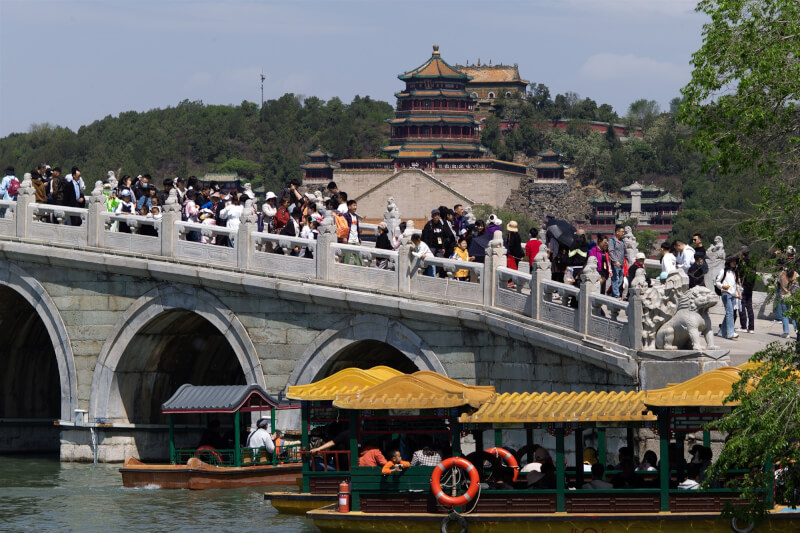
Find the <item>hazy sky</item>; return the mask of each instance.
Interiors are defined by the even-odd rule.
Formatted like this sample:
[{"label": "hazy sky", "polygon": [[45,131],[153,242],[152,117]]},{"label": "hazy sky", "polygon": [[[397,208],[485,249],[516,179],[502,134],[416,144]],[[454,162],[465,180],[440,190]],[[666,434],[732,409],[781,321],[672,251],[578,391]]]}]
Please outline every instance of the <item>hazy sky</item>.
[{"label": "hazy sky", "polygon": [[531,0],[527,1],[415,0],[222,1],[158,0],[0,0],[0,136],[27,131],[31,124],[47,122],[75,129],[111,114],[172,106],[187,98],[213,104],[235,104],[260,100],[260,70],[268,76],[264,88],[265,99],[274,99],[287,92],[324,98],[338,96],[348,103],[356,93],[394,103],[394,93],[404,86],[395,76],[428,60],[432,44],[439,44],[443,58],[451,64],[478,61],[519,65],[522,78],[549,86],[552,95],[570,90],[601,103],[609,103],[622,115],[632,101],[641,98],[656,99],[664,109],[689,78],[691,54],[700,47],[703,16],[694,12],[694,0]]}]

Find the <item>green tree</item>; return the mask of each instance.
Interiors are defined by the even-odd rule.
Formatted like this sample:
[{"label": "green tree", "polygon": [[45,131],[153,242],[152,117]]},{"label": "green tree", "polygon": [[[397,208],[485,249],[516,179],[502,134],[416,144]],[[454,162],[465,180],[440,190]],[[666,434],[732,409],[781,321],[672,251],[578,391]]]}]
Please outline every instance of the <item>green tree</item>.
[{"label": "green tree", "polygon": [[703,27],[703,45],[693,56],[693,70],[690,82],[682,91],[684,99],[680,109],[680,119],[693,128],[692,146],[703,155],[705,169],[715,169],[722,174],[756,170],[761,185],[759,210],[746,227],[755,234],[780,246],[800,241],[800,194],[798,152],[800,148],[800,117],[797,106],[800,95],[800,3],[795,0],[702,0],[696,9],[712,19]]},{"label": "green tree", "polygon": [[628,112],[628,119],[633,125],[646,128],[653,119],[657,116],[660,111],[660,106],[655,100],[639,99],[630,104]]}]

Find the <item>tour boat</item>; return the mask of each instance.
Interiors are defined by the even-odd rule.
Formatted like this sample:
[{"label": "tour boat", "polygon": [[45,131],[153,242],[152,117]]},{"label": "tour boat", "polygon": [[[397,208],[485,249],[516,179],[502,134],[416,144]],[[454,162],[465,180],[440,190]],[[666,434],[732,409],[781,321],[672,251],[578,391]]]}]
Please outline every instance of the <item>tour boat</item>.
[{"label": "tour boat", "polygon": [[[124,486],[173,489],[199,489],[234,488],[247,486],[294,485],[301,473],[301,460],[298,452],[300,444],[289,445],[276,442],[276,451],[270,455],[263,449],[254,449],[241,446],[242,414],[252,417],[252,413],[270,413],[271,428],[275,427],[276,410],[298,408],[300,404],[292,404],[272,397],[257,385],[227,386],[195,386],[185,383],[162,406],[162,412],[169,416],[170,464],[146,464],[134,458],[128,458],[120,469]],[[189,448],[179,448],[176,443],[173,414],[233,415],[233,445],[229,448],[215,448],[207,445]]]},{"label": "tour boat", "polygon": [[[471,387],[438,375],[398,375],[348,392],[309,385],[305,394],[296,396],[304,402],[303,445],[310,427],[327,419],[319,411],[350,424],[350,460],[357,463],[359,443],[381,436],[423,435],[441,438],[450,449],[440,466],[415,466],[387,476],[379,468],[355,466],[343,471],[312,471],[304,464],[303,489],[306,501],[318,505],[323,481],[327,495],[332,499],[340,481],[350,480],[334,504],[305,512],[321,531],[446,531],[449,523],[451,531],[558,531],[566,533],[592,533],[622,531],[753,531],[753,524],[742,524],[720,517],[724,506],[746,503],[734,489],[682,490],[673,487],[682,476],[683,464],[669,466],[670,435],[674,435],[679,458],[688,433],[702,431],[704,444],[710,445],[710,434],[704,425],[736,407],[723,402],[740,373],[737,367],[717,369],[680,384],[653,391],[560,393],[486,394],[488,387]],[[606,445],[615,439],[632,444],[635,429],[648,427],[658,438],[661,461],[657,472],[636,471],[650,488],[614,489],[569,489],[568,483],[580,488],[589,475],[583,471],[583,436],[590,433],[596,439],[599,462],[606,461]],[[485,485],[480,475],[504,463],[514,468],[533,460],[534,435],[542,442],[548,434],[555,442],[553,488],[500,490],[494,485]],[[800,532],[800,512],[776,505],[755,531]],[[504,431],[523,431],[528,444],[513,454],[502,448]],[[466,431],[473,434],[478,452],[462,457],[461,438]],[[567,436],[574,435],[574,468],[565,467]],[[485,431],[493,433],[493,445],[483,452]],[[471,481],[450,483],[457,472]],[[773,487],[765,487],[764,497],[772,502]],[[730,471],[726,480],[742,475],[742,471]],[[296,513],[303,507],[303,502],[293,502]]]}]

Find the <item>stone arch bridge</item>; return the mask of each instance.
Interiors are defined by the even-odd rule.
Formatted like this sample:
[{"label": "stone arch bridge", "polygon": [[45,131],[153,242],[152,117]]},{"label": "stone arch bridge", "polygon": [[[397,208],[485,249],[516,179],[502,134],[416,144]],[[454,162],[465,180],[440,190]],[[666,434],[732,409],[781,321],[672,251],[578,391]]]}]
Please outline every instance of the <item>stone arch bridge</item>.
[{"label": "stone arch bridge", "polygon": [[[317,242],[257,233],[253,220],[244,219],[238,232],[181,222],[179,212],[169,204],[159,222],[104,213],[97,189],[85,211],[34,204],[28,180],[23,181],[19,202],[0,202],[6,213],[0,220],[0,325],[6,337],[0,348],[0,452],[59,449],[62,459],[119,461],[131,455],[146,459],[164,456],[166,433],[160,406],[183,382],[199,385],[255,383],[278,395],[289,385],[307,383],[349,366],[368,367],[383,363],[403,371],[430,369],[469,383],[494,385],[500,391],[565,391],[660,386],[723,364],[696,354],[682,359],[652,359],[641,352],[641,305],[634,298],[629,304],[601,296],[591,280],[579,289],[553,282],[544,262],[530,274],[506,269],[500,246],[490,249],[484,264],[469,264],[475,283],[420,276],[419,268],[431,263],[452,272],[456,264],[443,258],[414,262],[407,245],[394,252],[337,244],[331,229],[324,227]],[[232,248],[205,244],[185,239],[191,230],[230,237]],[[279,253],[303,245],[313,250],[313,259]],[[361,255],[365,266],[345,264],[338,259],[352,252]],[[126,221],[134,230],[129,234],[112,231],[114,221]],[[70,216],[81,218],[81,226],[63,224]],[[145,224],[152,225],[157,237],[138,230]],[[386,259],[390,270],[371,266]]]}]

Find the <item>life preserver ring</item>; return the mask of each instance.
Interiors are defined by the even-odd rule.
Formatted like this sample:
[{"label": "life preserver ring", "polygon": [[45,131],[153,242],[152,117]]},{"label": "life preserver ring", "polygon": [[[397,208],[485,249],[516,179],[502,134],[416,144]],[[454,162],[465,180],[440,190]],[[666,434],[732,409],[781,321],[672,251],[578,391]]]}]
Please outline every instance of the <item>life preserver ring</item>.
[{"label": "life preserver ring", "polygon": [[512,481],[516,482],[518,477],[519,469],[519,465],[516,458],[508,451],[502,448],[498,447],[491,447],[493,448],[486,449],[485,452],[501,458],[503,459],[507,466],[513,468],[514,472]]},{"label": "life preserver ring", "polygon": [[[436,500],[443,505],[453,507],[464,505],[473,500],[478,493],[480,486],[480,478],[477,470],[473,464],[461,457],[452,457],[441,461],[434,470],[431,479],[431,488]],[[466,493],[456,497],[445,495],[441,487],[441,476],[447,469],[457,467],[466,472],[469,476],[469,487]]]},{"label": "life preserver ring", "polygon": [[736,533],[751,533],[756,525],[752,521],[747,527],[741,528],[737,526],[737,519],[732,517],[731,522],[731,529]]},{"label": "life preserver ring", "polygon": [[194,455],[195,457],[199,457],[203,453],[209,453],[215,457],[221,465],[223,462],[221,456],[216,452],[216,448],[212,446],[208,445],[203,445],[198,447]]},{"label": "life preserver ring", "polygon": [[452,512],[445,517],[443,519],[440,526],[440,533],[448,533],[447,529],[450,521],[457,520],[461,528],[461,533],[468,533],[468,526],[465,517],[460,514]]}]

